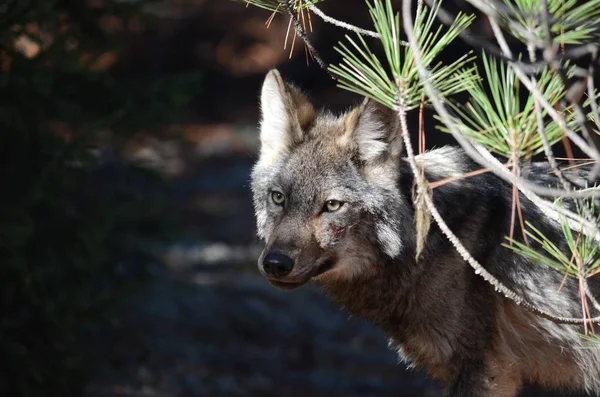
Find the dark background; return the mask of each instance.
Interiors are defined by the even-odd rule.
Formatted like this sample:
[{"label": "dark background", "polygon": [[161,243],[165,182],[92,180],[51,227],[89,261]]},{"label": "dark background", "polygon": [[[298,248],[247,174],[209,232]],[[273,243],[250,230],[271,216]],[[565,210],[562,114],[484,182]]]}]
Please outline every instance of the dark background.
[{"label": "dark background", "polygon": [[[348,316],[311,285],[292,292],[278,291],[259,276],[255,263],[262,246],[256,238],[248,176],[258,150],[258,95],[264,75],[272,66],[309,93],[317,105],[339,111],[359,102],[360,98],[336,88],[334,82],[312,62],[307,63],[302,43],[297,39],[293,54],[283,48],[288,21],[279,14],[266,29],[267,11],[228,0],[170,0],[151,2],[19,0],[0,4],[0,70],[0,112],[3,195],[0,216],[2,316],[0,342],[7,370],[0,376],[1,396],[359,396],[440,396],[439,387],[398,361],[382,333],[370,325]],[[367,9],[361,0],[328,0],[320,6],[326,13],[359,26],[370,27]],[[326,61],[337,62],[334,45],[346,34],[312,16],[314,43]],[[427,117],[428,147],[450,142]],[[448,59],[468,48],[458,43],[445,54]],[[487,26],[477,24],[476,31],[486,34]]]}]

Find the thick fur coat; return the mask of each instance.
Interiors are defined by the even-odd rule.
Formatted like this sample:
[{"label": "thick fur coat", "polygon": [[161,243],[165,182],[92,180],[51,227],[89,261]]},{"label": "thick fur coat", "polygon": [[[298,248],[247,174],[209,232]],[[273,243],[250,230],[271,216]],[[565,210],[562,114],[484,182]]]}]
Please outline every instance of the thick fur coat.
[{"label": "thick fur coat", "polygon": [[[296,288],[311,280],[317,283],[337,302],[356,316],[369,320],[384,330],[390,338],[390,344],[405,362],[423,369],[432,377],[442,381],[448,396],[515,397],[525,382],[533,382],[547,388],[581,390],[600,396],[600,349],[587,348],[580,326],[556,325],[529,312],[500,295],[463,260],[435,225],[431,226],[422,254],[415,260],[416,235],[412,193],[414,177],[406,160],[401,157],[402,145],[395,113],[369,101],[339,117],[316,111],[308,100],[274,70],[267,75],[262,90],[261,151],[251,176],[258,231],[266,246],[259,259],[259,269],[274,286],[287,289]],[[563,275],[543,265],[531,263],[501,245],[510,229],[512,187],[491,173],[485,173],[441,185],[433,191],[434,202],[449,226],[479,262],[503,283],[535,305],[561,316],[581,317],[581,303],[577,281],[569,277],[559,292]],[[429,182],[463,174],[479,168],[459,148],[445,147],[417,156]],[[558,222],[547,219],[526,197],[521,197],[523,216],[568,253]],[[557,184],[549,170],[533,167],[529,177],[538,177],[545,184]],[[590,284],[595,295],[600,297],[600,278],[591,278]],[[583,177],[574,170],[570,177],[575,179]]]}]

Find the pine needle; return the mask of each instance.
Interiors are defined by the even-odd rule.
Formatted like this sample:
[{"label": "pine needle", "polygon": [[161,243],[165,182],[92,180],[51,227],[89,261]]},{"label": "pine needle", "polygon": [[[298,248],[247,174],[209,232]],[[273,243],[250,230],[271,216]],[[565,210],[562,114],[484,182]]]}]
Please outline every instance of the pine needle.
[{"label": "pine needle", "polygon": [[[370,15],[373,20],[377,34],[381,36],[381,43],[386,57],[381,60],[376,56],[359,33],[354,37],[346,36],[346,43],[341,43],[335,48],[343,57],[341,64],[330,66],[331,72],[339,77],[339,87],[370,98],[390,108],[396,108],[399,100],[408,111],[419,107],[423,96],[423,84],[418,75],[418,71],[412,60],[412,48],[401,45],[401,30],[399,14],[394,11],[390,0],[374,0],[372,3],[368,2]],[[433,8],[424,7],[415,21],[424,55],[425,66],[431,69],[433,82],[440,93],[446,97],[468,89],[476,78],[472,62],[474,58],[470,52],[449,65],[434,62],[441,51],[451,42],[473,21],[474,17],[460,13],[453,24],[446,32],[442,33],[442,25],[436,23],[436,15],[439,3],[435,3]],[[429,101],[425,96],[425,104]]]}]

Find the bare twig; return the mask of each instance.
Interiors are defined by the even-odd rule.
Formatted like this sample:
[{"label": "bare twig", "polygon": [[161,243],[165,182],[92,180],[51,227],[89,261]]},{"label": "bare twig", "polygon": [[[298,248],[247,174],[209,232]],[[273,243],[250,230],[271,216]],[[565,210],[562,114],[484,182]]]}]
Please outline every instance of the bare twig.
[{"label": "bare twig", "polygon": [[[309,5],[309,9],[318,16],[324,21],[344,29],[356,32],[364,36],[367,36],[379,39],[381,39],[381,35],[379,33],[358,27],[336,19],[327,15],[317,7],[314,5]],[[408,45],[408,42],[401,41],[400,44],[404,46]]]},{"label": "bare twig", "polygon": [[503,34],[500,27],[494,18],[488,16],[488,19],[493,32],[500,46],[507,61],[513,61],[513,55]]}]

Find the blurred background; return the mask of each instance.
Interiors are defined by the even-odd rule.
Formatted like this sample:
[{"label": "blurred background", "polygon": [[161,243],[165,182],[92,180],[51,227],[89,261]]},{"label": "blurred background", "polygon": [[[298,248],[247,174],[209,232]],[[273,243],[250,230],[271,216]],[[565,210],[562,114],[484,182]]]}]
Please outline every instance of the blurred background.
[{"label": "blurred background", "polygon": [[[2,310],[0,321],[0,351],[4,364],[0,379],[0,396],[370,396],[439,396],[439,387],[398,361],[382,333],[335,306],[311,285],[292,292],[278,291],[257,274],[256,260],[262,247],[256,238],[248,177],[258,149],[258,94],[265,73],[274,66],[311,95],[318,107],[325,104],[335,112],[361,100],[341,89],[307,57],[299,39],[292,50],[284,45],[288,21],[278,14],[267,29],[270,12],[229,0],[5,0],[0,3],[0,166],[3,189],[0,198],[0,291]],[[370,27],[363,0],[328,0],[321,5],[324,12],[356,25]],[[312,16],[314,43],[328,63],[338,59],[333,47],[345,33]],[[427,146],[449,141],[439,132]]]}]

